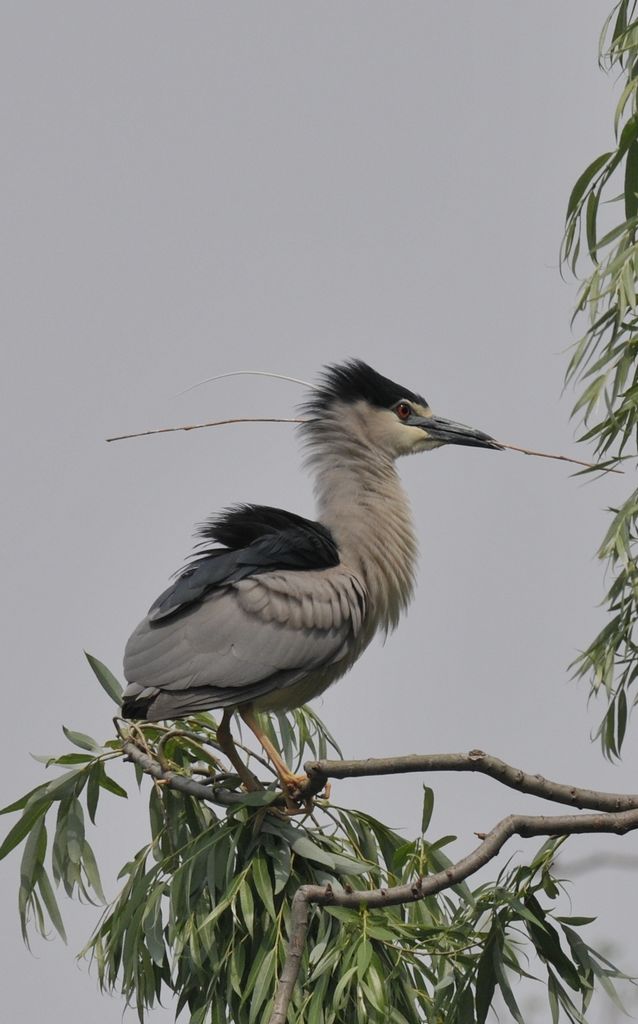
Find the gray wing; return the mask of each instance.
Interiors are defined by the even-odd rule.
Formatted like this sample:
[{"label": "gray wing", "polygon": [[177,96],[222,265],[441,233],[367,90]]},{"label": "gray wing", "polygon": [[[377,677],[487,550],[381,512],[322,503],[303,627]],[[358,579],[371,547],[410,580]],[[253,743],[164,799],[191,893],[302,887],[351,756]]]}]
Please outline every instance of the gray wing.
[{"label": "gray wing", "polygon": [[129,684],[124,694],[123,715],[151,720],[180,717],[199,710],[238,705],[292,684],[315,669],[338,662],[348,653],[364,622],[366,594],[360,580],[341,565],[327,569],[301,572],[291,571],[265,573],[215,589],[209,596],[177,617],[154,622],[147,616],[132,634],[125,651],[124,672]]}]

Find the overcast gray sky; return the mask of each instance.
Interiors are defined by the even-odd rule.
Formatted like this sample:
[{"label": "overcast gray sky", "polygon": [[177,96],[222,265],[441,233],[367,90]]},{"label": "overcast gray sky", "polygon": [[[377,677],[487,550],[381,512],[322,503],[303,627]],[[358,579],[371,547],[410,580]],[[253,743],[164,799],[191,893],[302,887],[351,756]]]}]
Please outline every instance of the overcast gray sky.
[{"label": "overcast gray sky", "polygon": [[[560,397],[574,287],[561,281],[556,259],[568,190],[584,166],[610,143],[614,84],[597,70],[597,37],[610,0],[386,2],[102,3],[4,1],[0,21],[2,226],[3,450],[2,608],[4,665],[3,804],[43,779],[29,753],[62,750],[61,724],[109,737],[111,708],[82,659],[85,647],[119,672],[126,636],[191,548],[192,525],[233,501],[259,501],[313,514],[311,485],[301,470],[293,428],[245,426],[105,445],[111,433],[241,414],[288,415],[301,394],[294,385],[240,377],[175,397],[182,388],[215,373],[253,366],[310,378],[323,363],[354,355],[427,396],[435,411],[477,426],[507,441],[581,456],[568,419],[572,396]],[[409,615],[385,646],[375,644],[351,674],[315,705],[350,756],[482,748],[546,776],[604,788],[635,788],[635,729],[620,767],[607,765],[590,737],[602,708],[586,706],[586,688],[570,682],[566,666],[601,622],[602,570],[592,557],[606,527],[605,508],[629,491],[629,482],[609,479],[584,485],[561,464],[458,448],[406,460],[401,467],[422,540],[419,589]],[[18,856],[1,869],[3,1000],[8,1019],[62,1021],[88,1016],[94,1024],[120,1021],[121,1002],[97,994],[95,978],[72,958],[97,919],[93,909],[68,907],[72,944],[34,942],[35,957],[21,946],[16,908]],[[564,862],[601,852],[628,857],[631,870],[586,873],[573,888],[574,912],[600,914],[591,931],[630,972],[638,973],[635,939],[637,838],[574,840]],[[457,833],[460,856],[504,813],[540,806],[481,778],[436,777],[435,834]],[[421,779],[338,783],[338,800],[367,807],[410,835],[418,825]],[[110,894],[118,867],[146,833],[143,805],[105,802],[94,842]],[[172,1020],[170,1008],[152,1018],[159,1024]]]}]

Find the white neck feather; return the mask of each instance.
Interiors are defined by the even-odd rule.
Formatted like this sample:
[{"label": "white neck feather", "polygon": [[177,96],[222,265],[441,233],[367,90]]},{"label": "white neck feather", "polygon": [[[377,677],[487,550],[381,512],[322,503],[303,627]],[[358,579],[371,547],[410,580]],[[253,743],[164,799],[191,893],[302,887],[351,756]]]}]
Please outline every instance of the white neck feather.
[{"label": "white neck feather", "polygon": [[403,489],[392,458],[387,453],[372,445],[365,431],[345,431],[342,420],[329,418],[305,424],[302,430],[308,451],[307,464],[314,476],[319,520],[331,530],[340,552],[341,559],[363,582],[369,595],[371,624],[387,631],[395,627],[413,592],[417,547],[408,498]]}]

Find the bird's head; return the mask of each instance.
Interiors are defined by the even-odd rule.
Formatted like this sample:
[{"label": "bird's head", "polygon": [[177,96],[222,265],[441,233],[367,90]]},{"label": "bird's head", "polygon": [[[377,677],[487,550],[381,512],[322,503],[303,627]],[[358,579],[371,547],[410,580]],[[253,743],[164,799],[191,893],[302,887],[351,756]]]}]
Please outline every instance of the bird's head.
[{"label": "bird's head", "polygon": [[375,448],[393,459],[405,455],[433,449],[448,444],[460,445],[501,450],[502,446],[490,436],[478,430],[433,414],[425,398],[383,376],[360,360],[350,360],[342,364],[332,365],[324,369],[320,382],[311,392],[304,406],[305,413],[316,427],[326,426],[334,436],[335,430]]}]

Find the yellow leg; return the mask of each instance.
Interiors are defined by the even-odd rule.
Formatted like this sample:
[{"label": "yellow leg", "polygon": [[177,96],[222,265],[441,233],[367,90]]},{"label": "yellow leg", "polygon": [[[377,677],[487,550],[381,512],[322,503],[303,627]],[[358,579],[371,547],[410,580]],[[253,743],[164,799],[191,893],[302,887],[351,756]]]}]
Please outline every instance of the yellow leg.
[{"label": "yellow leg", "polygon": [[257,779],[242,760],[233,739],[229,725],[233,710],[225,709],[220,723],[217,729],[217,740],[221,749],[233,766],[243,783],[247,791],[257,791],[263,788]]},{"label": "yellow leg", "polygon": [[309,778],[305,775],[295,775],[285,763],[267,736],[263,732],[250,708],[244,708],[239,710],[242,718],[248,727],[253,733],[272,762],[286,794],[299,788]]}]

